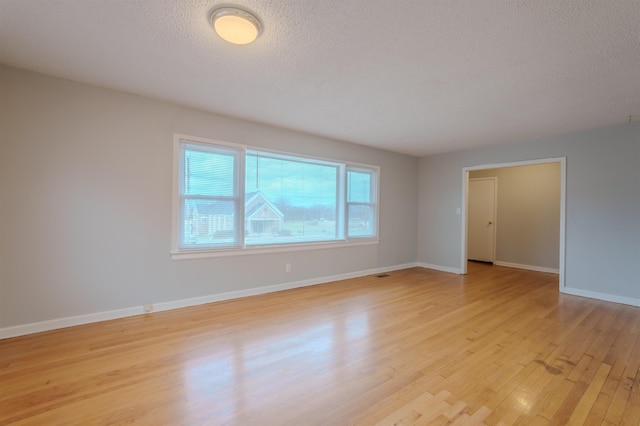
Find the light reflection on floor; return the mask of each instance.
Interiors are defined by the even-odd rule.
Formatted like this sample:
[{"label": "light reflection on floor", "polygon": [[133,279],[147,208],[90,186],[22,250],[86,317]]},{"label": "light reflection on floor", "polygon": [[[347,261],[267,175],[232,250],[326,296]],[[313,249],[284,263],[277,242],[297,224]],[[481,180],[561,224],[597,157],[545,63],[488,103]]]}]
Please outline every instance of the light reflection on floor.
[{"label": "light reflection on floor", "polygon": [[[251,333],[229,336],[222,343],[214,336],[209,348],[206,342],[199,342],[198,350],[202,355],[188,359],[184,369],[184,388],[185,418],[190,418],[189,413],[208,411],[216,418],[231,420],[235,418],[235,413],[255,412],[265,406],[272,395],[277,394],[278,387],[286,387],[298,383],[301,377],[315,377],[318,386],[329,388],[338,380],[337,374],[356,365],[369,351],[370,320],[368,312],[354,308],[343,316],[327,315],[327,320],[318,322],[316,314],[303,332],[289,333],[286,326],[257,321]],[[295,329],[300,331],[301,325],[297,323]],[[190,419],[196,423],[202,419]],[[305,322],[304,317],[296,321]]]}]

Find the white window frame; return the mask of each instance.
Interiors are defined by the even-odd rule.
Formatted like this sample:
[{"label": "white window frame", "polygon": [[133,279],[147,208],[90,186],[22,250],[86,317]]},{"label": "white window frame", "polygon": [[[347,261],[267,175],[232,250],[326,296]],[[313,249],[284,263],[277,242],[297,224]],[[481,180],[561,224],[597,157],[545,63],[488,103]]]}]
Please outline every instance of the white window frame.
[{"label": "white window frame", "polygon": [[[379,212],[379,168],[375,168],[371,166],[363,166],[352,164],[348,164],[345,171],[345,191],[348,191],[348,172],[366,173],[374,175],[370,187],[370,202],[349,201],[349,197],[346,192],[344,196],[344,209],[345,207],[344,218],[345,234],[346,238],[353,240],[373,238],[377,237],[379,232],[378,226],[379,222],[378,218]],[[349,236],[349,229],[348,225],[349,219],[348,214],[349,206],[366,206],[374,208],[374,223],[372,227],[374,235]]]},{"label": "white window frame", "polygon": [[[171,256],[173,260],[213,257],[311,250],[379,244],[379,204],[380,170],[379,166],[347,162],[292,153],[276,151],[253,146],[243,145],[222,141],[179,134],[174,134],[173,143],[173,183],[172,206],[172,239]],[[324,162],[339,165],[340,173],[337,189],[337,213],[339,218],[338,223],[340,239],[315,242],[293,242],[273,244],[251,245],[245,245],[244,226],[245,169],[245,162],[247,151],[255,151],[267,153],[274,156],[295,157],[320,163]],[[181,184],[183,163],[181,145],[182,141],[189,143],[232,149],[241,151],[238,162],[240,169],[237,174],[240,202],[240,231],[238,247],[180,247],[181,220],[181,195],[179,191]],[[347,206],[347,170],[364,170],[372,172],[375,178],[375,236],[360,236],[348,237]]]},{"label": "white window frame", "polygon": [[[232,249],[241,248],[242,244],[241,238],[242,234],[239,228],[242,224],[241,219],[244,215],[244,183],[239,174],[243,170],[244,154],[244,150],[227,145],[201,143],[192,140],[180,139],[178,143],[178,153],[179,157],[177,178],[178,180],[178,235],[185,233],[184,225],[185,223],[183,204],[184,200],[189,199],[195,200],[195,199],[211,201],[225,201],[234,203],[235,221],[234,228],[235,232],[234,239],[236,240],[235,244],[218,246],[214,244],[207,247],[185,244],[185,246],[180,248],[183,251],[188,250],[217,249]],[[180,148],[181,141],[190,146],[192,150],[196,150],[204,152],[217,153],[230,155],[234,157],[234,168],[233,193],[229,196],[197,195],[186,195],[180,189],[184,187],[184,150]]]}]

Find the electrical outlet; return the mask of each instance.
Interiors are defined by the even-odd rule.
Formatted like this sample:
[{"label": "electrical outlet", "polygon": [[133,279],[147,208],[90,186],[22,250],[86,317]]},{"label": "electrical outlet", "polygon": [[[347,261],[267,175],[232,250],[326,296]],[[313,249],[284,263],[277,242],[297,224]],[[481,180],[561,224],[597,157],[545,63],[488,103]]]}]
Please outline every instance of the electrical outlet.
[{"label": "electrical outlet", "polygon": [[287,272],[291,272],[291,264],[289,263],[288,262],[285,266],[285,271]]}]

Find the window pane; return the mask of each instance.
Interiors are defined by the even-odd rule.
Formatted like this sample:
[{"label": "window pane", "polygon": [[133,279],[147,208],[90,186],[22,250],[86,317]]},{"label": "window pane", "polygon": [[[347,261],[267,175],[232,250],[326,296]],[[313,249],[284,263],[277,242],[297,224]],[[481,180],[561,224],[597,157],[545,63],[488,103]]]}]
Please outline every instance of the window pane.
[{"label": "window pane", "polygon": [[375,212],[373,206],[365,205],[348,205],[348,236],[351,237],[373,236],[375,233]]},{"label": "window pane", "polygon": [[213,152],[198,150],[185,149],[184,154],[184,195],[191,195],[214,196],[234,196],[234,185],[235,153],[230,153]]},{"label": "window pane", "polygon": [[232,246],[236,245],[237,238],[235,228],[235,201],[217,200],[186,199],[183,205],[184,209],[183,214],[184,221],[183,246]]},{"label": "window pane", "polygon": [[348,171],[348,178],[347,201],[350,202],[360,202],[367,203],[371,202],[371,185],[372,177],[371,173],[365,172]]},{"label": "window pane", "polygon": [[337,214],[338,166],[321,162],[315,163],[310,160],[253,151],[249,151],[246,156],[245,205],[245,244],[252,245],[334,240],[338,237],[336,220]]}]

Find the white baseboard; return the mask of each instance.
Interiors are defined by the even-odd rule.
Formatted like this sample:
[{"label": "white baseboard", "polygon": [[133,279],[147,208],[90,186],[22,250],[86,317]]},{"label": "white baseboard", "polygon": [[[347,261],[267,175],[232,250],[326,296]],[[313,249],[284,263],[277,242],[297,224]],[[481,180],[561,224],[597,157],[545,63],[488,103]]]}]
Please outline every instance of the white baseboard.
[{"label": "white baseboard", "polygon": [[549,268],[537,266],[512,263],[499,261],[494,261],[493,264],[497,266],[500,266],[521,269],[530,270],[534,271],[550,273],[559,274],[559,269]]},{"label": "white baseboard", "polygon": [[618,303],[633,306],[640,307],[640,299],[614,295],[597,292],[575,288],[567,287],[561,287],[560,292],[562,293],[599,300]]},{"label": "white baseboard", "polygon": [[46,331],[74,326],[115,319],[138,315],[144,313],[144,308],[141,306],[88,314],[61,318],[45,321],[32,323],[10,327],[0,328],[0,339],[8,338],[31,334]]},{"label": "white baseboard", "polygon": [[[417,262],[386,267],[369,269],[360,271],[274,285],[208,295],[199,297],[178,300],[153,304],[152,312],[164,311],[226,300],[274,292],[353,278],[405,269],[418,266]],[[0,339],[3,339],[91,323],[145,314],[144,305],[109,311],[55,319],[46,321],[8,327],[0,328]]]},{"label": "white baseboard", "polygon": [[405,269],[417,266],[416,262],[408,264],[396,265],[392,267],[377,268],[354,272],[305,280],[248,289],[208,295],[199,297],[159,303],[153,305],[153,312],[156,312],[193,306],[220,301],[252,296],[303,287],[370,275]]},{"label": "white baseboard", "polygon": [[459,275],[463,273],[461,269],[459,268],[448,267],[444,266],[419,262],[418,261],[417,266],[424,268],[429,269],[456,274],[460,274]]}]

